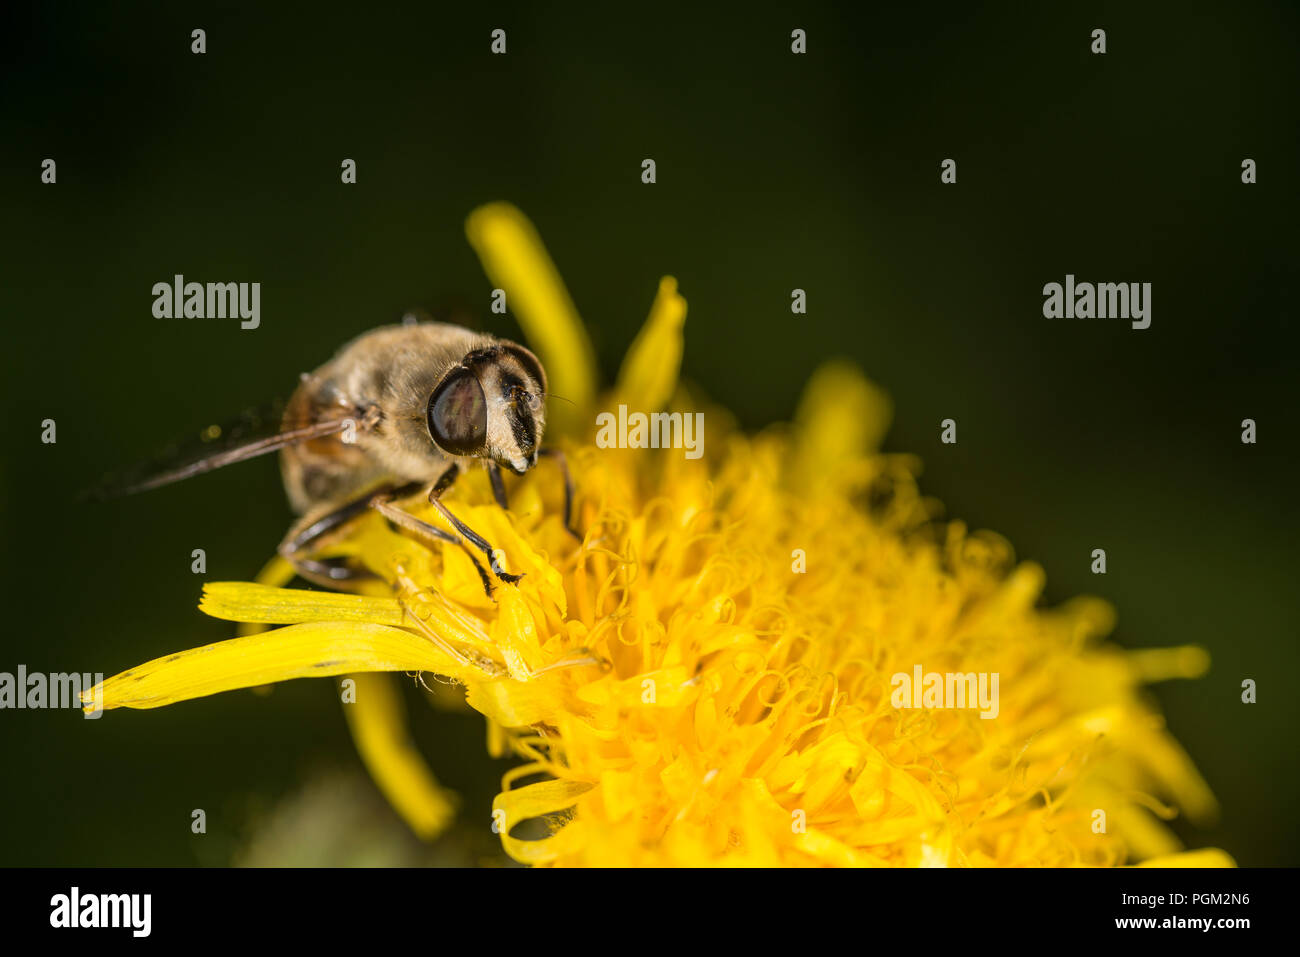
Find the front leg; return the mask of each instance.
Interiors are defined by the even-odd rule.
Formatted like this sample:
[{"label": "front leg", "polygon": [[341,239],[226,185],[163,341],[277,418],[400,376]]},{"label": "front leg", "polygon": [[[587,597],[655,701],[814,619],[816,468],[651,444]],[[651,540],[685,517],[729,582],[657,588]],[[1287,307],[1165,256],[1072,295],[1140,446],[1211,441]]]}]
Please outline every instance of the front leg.
[{"label": "front leg", "polygon": [[561,471],[564,485],[564,528],[581,543],[583,537],[573,526],[572,522],[575,491],[573,480],[567,465],[567,460],[561,449],[548,447],[541,449],[539,454],[555,459]]},{"label": "front leg", "polygon": [[507,494],[500,468],[495,461],[488,460],[487,469],[495,500],[504,511],[509,509]]},{"label": "front leg", "polygon": [[[583,537],[572,525],[575,489],[572,477],[567,465],[567,460],[563,452],[557,448],[548,447],[540,450],[540,455],[552,458],[557,462],[562,475],[564,487],[564,528],[573,536],[581,542]],[[500,467],[493,461],[488,460],[487,467],[494,496],[499,506],[506,511],[509,507],[507,495]]]},{"label": "front leg", "polygon": [[490,577],[473,553],[464,539],[445,531],[414,516],[393,504],[394,496],[381,494],[372,496],[367,505],[377,511],[395,526],[411,533],[416,540],[432,547],[439,542],[447,542],[461,546],[474,566],[488,598],[493,598],[494,589]]},{"label": "front leg", "polygon": [[465,540],[479,549],[487,558],[494,574],[504,582],[515,584],[524,576],[507,573],[498,564],[496,558],[496,549],[484,538],[451,513],[449,509],[440,501],[440,496],[454,483],[460,472],[459,465],[454,464],[447,469],[430,490],[428,500]]}]

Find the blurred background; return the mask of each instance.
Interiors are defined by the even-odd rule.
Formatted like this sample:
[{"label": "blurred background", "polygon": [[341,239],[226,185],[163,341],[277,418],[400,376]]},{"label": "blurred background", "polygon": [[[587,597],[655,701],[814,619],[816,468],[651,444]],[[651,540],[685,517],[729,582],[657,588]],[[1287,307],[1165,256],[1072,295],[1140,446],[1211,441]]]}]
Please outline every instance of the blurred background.
[{"label": "blurred background", "polygon": [[[1294,5],[1009,4],[954,12],[754,3],[725,8],[662,1],[622,12],[479,4],[267,10],[232,4],[8,6],[0,36],[0,318],[4,626],[0,670],[115,672],[162,654],[231,636],[231,626],[197,613],[201,581],[252,577],[291,519],[269,458],[107,506],[72,505],[76,491],[174,438],[289,390],[347,339],[418,306],[470,308],[489,332],[517,335],[513,319],[488,313],[489,285],[462,234],[465,215],[481,202],[507,198],[531,216],[565,277],[609,377],[646,314],[660,275],[675,274],[689,303],[684,373],[753,429],[790,417],[805,379],[828,356],[850,356],[893,396],[896,414],[885,448],[923,457],[922,488],[976,528],[994,528],[1047,570],[1049,602],[1093,592],[1118,606],[1117,642],[1129,647],[1203,644],[1214,659],[1206,679],[1155,686],[1153,694],[1224,805],[1219,827],[1180,833],[1191,846],[1222,846],[1245,865],[1297,865],[1297,654],[1295,352],[1298,11]],[[480,717],[436,711],[407,683],[415,736],[442,781],[462,795],[461,825],[431,849],[415,845],[360,771],[332,682],[297,680],[260,697],[245,691],[88,722],[66,711],[0,711],[0,864],[502,863],[487,822],[505,763],[487,758]],[[243,332],[236,321],[155,320],[151,287],[178,272],[193,280],[261,282],[261,328]],[[1152,326],[1042,318],[1042,286],[1069,273],[1081,280],[1152,282]],[[958,445],[939,444],[940,420],[958,420]],[[808,316],[790,315],[792,288],[808,290]],[[490,31],[507,30],[508,55],[489,55]],[[1107,549],[1109,574],[1090,574],[1090,551]],[[208,834],[190,834],[191,809],[207,809]],[[1259,681],[1259,703],[1240,704],[1242,679]],[[1241,419],[1258,421],[1258,445],[1240,443]],[[957,160],[958,184],[940,185],[940,161]],[[357,160],[358,185],[340,184],[342,159]],[[45,157],[57,159],[57,186],[39,183]],[[808,54],[790,54],[793,28],[807,30]],[[1258,185],[1240,183],[1244,157],[1258,162]],[[192,549],[206,549],[207,576],[190,573]],[[1107,54],[1089,53],[1093,28],[1107,30]],[[44,418],[57,420],[57,445],[39,442]],[[190,53],[192,29],[207,30],[207,54]],[[656,159],[658,183],[640,183],[645,157]]]}]

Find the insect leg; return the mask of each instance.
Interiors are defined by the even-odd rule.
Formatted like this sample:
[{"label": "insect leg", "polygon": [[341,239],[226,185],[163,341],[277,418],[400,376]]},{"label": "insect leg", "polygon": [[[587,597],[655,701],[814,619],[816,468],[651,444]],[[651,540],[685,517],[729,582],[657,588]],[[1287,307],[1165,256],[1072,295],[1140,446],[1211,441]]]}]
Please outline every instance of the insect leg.
[{"label": "insect leg", "polygon": [[435,541],[448,542],[462,546],[475,567],[488,597],[492,598],[494,589],[490,578],[482,565],[475,556],[464,539],[459,537],[421,520],[392,504],[391,499],[396,496],[375,495],[366,503],[376,510],[392,523],[413,533],[417,538],[426,537]]},{"label": "insect leg", "polygon": [[508,500],[500,468],[495,462],[489,460],[487,467],[494,496],[499,506],[503,509],[509,510]]},{"label": "insect leg", "polygon": [[488,559],[493,572],[502,580],[509,583],[516,583],[524,576],[507,573],[497,564],[493,546],[485,539],[452,514],[448,508],[440,501],[441,494],[453,484],[459,473],[459,466],[453,465],[443,473],[431,489],[428,497],[429,501],[463,538],[483,552]]},{"label": "insect leg", "polygon": [[403,493],[408,494],[421,486],[417,484],[405,487],[382,486],[377,490],[371,490],[364,496],[349,500],[314,518],[305,518],[296,525],[279,545],[277,551],[304,579],[326,587],[336,587],[345,582],[372,577],[369,573],[341,564],[307,557],[313,546],[326,535],[365,513],[376,495],[387,495],[395,497]]},{"label": "insect leg", "polygon": [[538,453],[555,459],[561,470],[563,478],[565,494],[564,511],[564,527],[572,535],[581,541],[583,536],[573,528],[572,521],[573,504],[575,493],[572,477],[567,465],[567,460],[563,452],[556,448],[543,448]]}]

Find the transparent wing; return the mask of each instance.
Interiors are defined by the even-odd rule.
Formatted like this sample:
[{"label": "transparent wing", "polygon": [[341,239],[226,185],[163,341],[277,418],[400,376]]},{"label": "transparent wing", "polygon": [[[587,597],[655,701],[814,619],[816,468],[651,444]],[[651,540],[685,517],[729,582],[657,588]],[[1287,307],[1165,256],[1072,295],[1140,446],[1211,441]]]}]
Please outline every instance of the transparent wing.
[{"label": "transparent wing", "polygon": [[276,451],[287,446],[339,433],[353,423],[360,429],[360,422],[346,416],[332,417],[302,427],[285,430],[281,427],[285,405],[281,400],[247,410],[237,418],[223,424],[210,424],[192,435],[171,444],[143,463],[110,475],[80,496],[84,500],[100,501],[137,493],[182,480],[222,467]]}]

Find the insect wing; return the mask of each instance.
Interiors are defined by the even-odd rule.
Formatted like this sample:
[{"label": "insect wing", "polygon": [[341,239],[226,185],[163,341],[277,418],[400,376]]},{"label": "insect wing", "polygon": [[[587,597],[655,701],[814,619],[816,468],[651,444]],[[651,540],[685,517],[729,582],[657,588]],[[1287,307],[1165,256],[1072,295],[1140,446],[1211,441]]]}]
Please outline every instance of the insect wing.
[{"label": "insect wing", "polygon": [[341,415],[287,430],[281,427],[285,407],[283,402],[274,402],[262,407],[248,410],[236,419],[224,424],[210,425],[191,436],[170,445],[139,466],[109,476],[100,484],[83,494],[81,498],[100,501],[133,494],[176,482],[219,468],[276,451],[287,446],[343,432],[355,420]]}]

